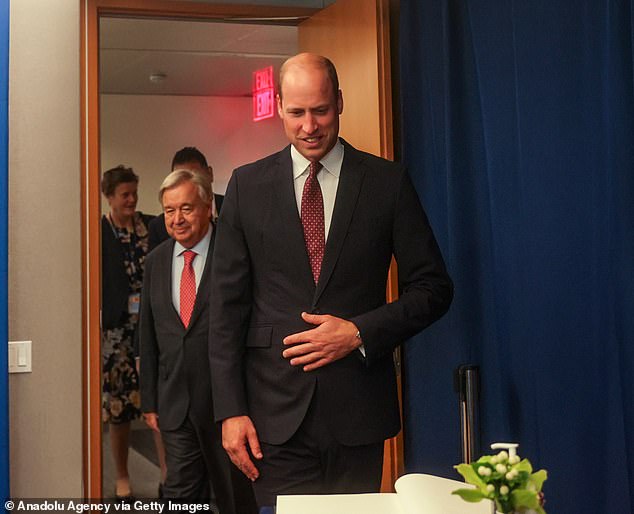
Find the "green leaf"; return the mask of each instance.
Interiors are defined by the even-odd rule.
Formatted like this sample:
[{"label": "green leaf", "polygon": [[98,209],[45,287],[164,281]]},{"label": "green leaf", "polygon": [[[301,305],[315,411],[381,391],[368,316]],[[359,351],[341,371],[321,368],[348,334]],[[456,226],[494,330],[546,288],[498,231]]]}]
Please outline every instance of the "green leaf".
[{"label": "green leaf", "polygon": [[530,474],[530,472],[531,474],[533,469],[531,464],[529,460],[527,459],[523,459],[516,465],[516,469],[519,471],[525,471]]},{"label": "green leaf", "polygon": [[512,503],[514,508],[518,508],[523,507],[531,509],[535,509],[539,507],[539,501],[536,492],[530,491],[523,489],[519,489],[511,492]]},{"label": "green leaf", "polygon": [[463,463],[453,467],[460,473],[467,483],[474,485],[478,487],[485,487],[486,485],[484,481],[480,477],[472,466],[468,464]]},{"label": "green leaf", "polygon": [[538,492],[542,490],[543,483],[547,478],[547,471],[542,469],[534,473],[530,476],[529,481],[534,484],[535,487]]},{"label": "green leaf", "polygon": [[487,498],[482,492],[477,489],[468,488],[470,489],[460,489],[456,490],[451,493],[460,496],[464,501],[475,503]]}]

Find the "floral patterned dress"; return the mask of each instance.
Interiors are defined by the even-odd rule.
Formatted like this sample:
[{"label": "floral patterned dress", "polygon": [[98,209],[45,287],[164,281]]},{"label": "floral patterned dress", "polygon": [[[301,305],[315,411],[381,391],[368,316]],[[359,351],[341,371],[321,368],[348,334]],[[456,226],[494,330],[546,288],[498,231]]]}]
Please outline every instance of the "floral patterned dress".
[{"label": "floral patterned dress", "polygon": [[[126,423],[140,417],[140,405],[139,380],[135,364],[134,341],[138,323],[138,312],[131,312],[129,308],[127,312],[122,312],[119,327],[104,330],[102,336],[102,421],[114,424]],[[148,247],[148,231],[139,212],[135,213],[134,232],[111,225],[117,238],[124,248],[124,265],[129,281],[129,294],[140,294],[143,278],[144,263]]]}]

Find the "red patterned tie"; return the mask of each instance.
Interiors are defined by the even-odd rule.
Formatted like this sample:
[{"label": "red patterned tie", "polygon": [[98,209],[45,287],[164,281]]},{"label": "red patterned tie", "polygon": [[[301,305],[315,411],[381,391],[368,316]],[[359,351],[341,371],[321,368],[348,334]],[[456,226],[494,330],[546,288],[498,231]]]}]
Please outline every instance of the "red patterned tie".
[{"label": "red patterned tie", "polygon": [[195,274],[192,263],[197,254],[189,249],[182,253],[184,257],[184,265],[180,282],[180,313],[181,319],[186,329],[188,327],[193,310],[196,297],[196,287]]},{"label": "red patterned tie", "polygon": [[315,284],[318,282],[324,253],[325,243],[324,212],[323,199],[321,189],[317,179],[317,175],[322,167],[319,162],[311,162],[309,168],[309,175],[305,183],[302,196],[301,207],[301,219],[303,227],[305,241],[312,271]]}]

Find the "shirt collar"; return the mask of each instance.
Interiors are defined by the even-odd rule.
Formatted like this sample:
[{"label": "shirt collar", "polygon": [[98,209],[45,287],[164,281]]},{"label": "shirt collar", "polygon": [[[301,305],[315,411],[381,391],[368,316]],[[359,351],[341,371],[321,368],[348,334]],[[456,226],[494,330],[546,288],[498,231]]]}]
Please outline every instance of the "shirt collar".
[{"label": "shirt collar", "polygon": [[186,250],[190,250],[194,251],[198,255],[206,255],[209,245],[213,228],[213,225],[210,223],[207,231],[205,235],[194,247],[190,248],[185,248],[182,244],[175,240],[174,255],[181,256]]},{"label": "shirt collar", "polygon": [[[336,177],[339,177],[343,161],[344,152],[344,148],[340,140],[338,138],[335,146],[331,149],[329,153],[324,156],[320,161],[324,169]],[[292,144],[291,147],[291,157],[293,165],[293,179],[297,179],[301,175],[305,173],[310,163]]]}]

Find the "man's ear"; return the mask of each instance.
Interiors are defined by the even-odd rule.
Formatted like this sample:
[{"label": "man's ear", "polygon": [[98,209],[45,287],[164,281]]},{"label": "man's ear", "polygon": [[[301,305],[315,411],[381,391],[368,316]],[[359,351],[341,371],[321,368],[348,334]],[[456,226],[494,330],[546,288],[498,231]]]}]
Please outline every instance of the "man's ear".
[{"label": "man's ear", "polygon": [[341,89],[338,90],[337,99],[337,106],[338,114],[342,114],[343,110],[343,98]]},{"label": "man's ear", "polygon": [[279,94],[280,93],[276,94],[276,99],[278,115],[281,119],[283,117],[282,102],[282,100]]},{"label": "man's ear", "polygon": [[208,166],[208,171],[210,178],[210,179],[212,183],[214,179],[213,168],[212,166]]}]

